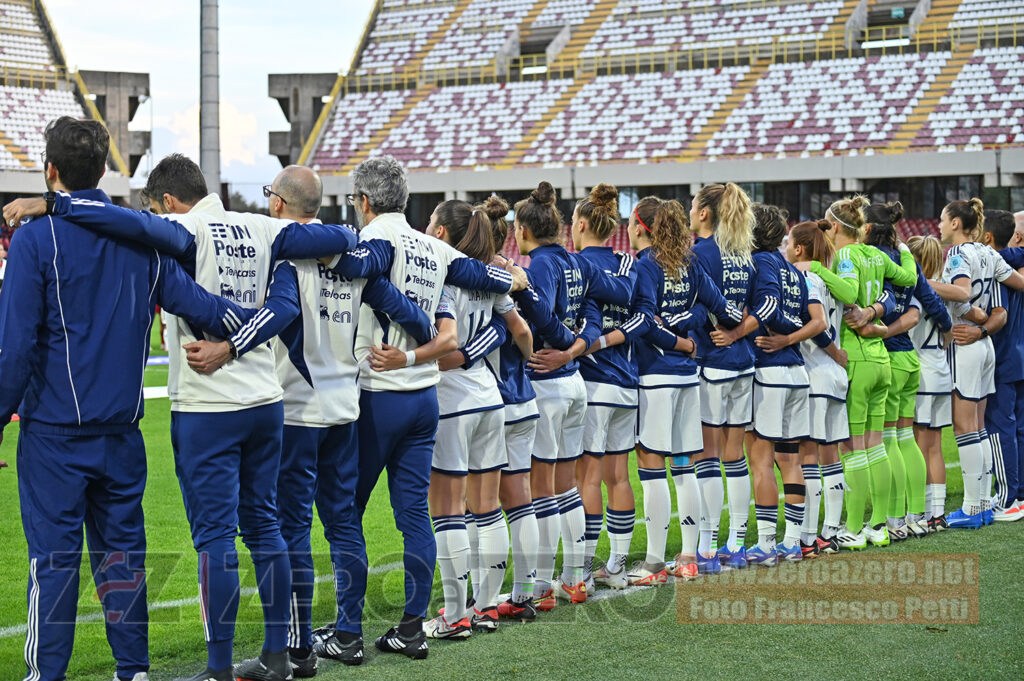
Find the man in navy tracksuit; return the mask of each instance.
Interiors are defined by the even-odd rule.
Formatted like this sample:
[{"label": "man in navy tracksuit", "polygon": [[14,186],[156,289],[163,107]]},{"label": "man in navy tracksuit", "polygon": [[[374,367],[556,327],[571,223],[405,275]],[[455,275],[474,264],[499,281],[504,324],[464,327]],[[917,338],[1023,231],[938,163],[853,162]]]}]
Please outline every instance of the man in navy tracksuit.
[{"label": "man in navy tracksuit", "polygon": [[[273,351],[265,343],[210,376],[191,371],[203,333],[187,320],[172,316],[168,324],[169,365],[168,390],[171,403],[171,438],[177,473],[199,563],[200,604],[207,646],[207,667],[187,681],[227,681],[235,677],[252,681],[274,681],[292,678],[287,650],[291,579],[287,550],[279,528],[275,490],[266,483],[278,479],[283,422],[282,391],[276,372]],[[53,211],[82,227],[146,245],[176,258],[203,288],[235,302],[250,312],[262,307],[276,260],[313,258],[346,251],[356,244],[356,235],[343,226],[299,224],[264,216],[226,211],[217,195],[207,195],[204,175],[193,161],[177,153],[165,158],[150,172],[145,192],[154,213],[171,214],[171,219],[58,194]],[[239,532],[253,557],[264,617],[264,643],[261,655],[232,668],[234,629],[239,600],[238,558],[235,540]],[[267,305],[260,320],[270,324],[277,313]]]},{"label": "man in navy tracksuit", "polygon": [[[0,310],[0,428],[9,423],[16,409],[22,416],[17,458],[22,521],[29,549],[28,628],[25,650],[27,681],[64,680],[73,645],[84,524],[88,538],[91,566],[105,615],[107,638],[117,662],[117,679],[145,681],[149,664],[145,566],[146,543],[142,503],[147,473],[145,448],[137,423],[143,414],[142,386],[155,304],[159,305],[220,336],[235,327],[220,322],[241,309],[200,289],[174,261],[146,248],[102,237],[59,218],[47,216],[32,220],[14,234]],[[63,117],[46,128],[46,186],[105,205],[111,201],[96,187],[105,167],[110,136],[100,123]]]}]

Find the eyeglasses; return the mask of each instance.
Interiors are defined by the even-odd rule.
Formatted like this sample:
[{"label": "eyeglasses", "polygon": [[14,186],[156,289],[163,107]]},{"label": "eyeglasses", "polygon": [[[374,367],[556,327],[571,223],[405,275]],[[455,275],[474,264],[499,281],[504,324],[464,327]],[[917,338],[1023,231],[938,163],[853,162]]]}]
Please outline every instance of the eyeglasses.
[{"label": "eyeglasses", "polygon": [[46,168],[47,164],[47,159],[46,152],[44,151],[40,153],[40,157],[41,163],[44,169]]},{"label": "eyeglasses", "polygon": [[271,189],[272,185],[263,186],[263,194],[265,198],[269,198],[272,196],[276,196],[286,205],[288,204],[287,200],[282,196]]},{"label": "eyeglasses", "polygon": [[347,194],[345,196],[346,203],[351,206],[357,206],[357,200],[365,194],[355,193]]}]

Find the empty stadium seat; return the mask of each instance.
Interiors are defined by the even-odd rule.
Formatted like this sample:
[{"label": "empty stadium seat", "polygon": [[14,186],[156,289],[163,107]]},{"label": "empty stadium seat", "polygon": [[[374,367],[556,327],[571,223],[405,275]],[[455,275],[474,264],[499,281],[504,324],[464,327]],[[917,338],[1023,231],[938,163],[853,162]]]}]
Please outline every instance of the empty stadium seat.
[{"label": "empty stadium seat", "polygon": [[1017,0],[962,0],[950,23],[950,27],[967,27],[981,23],[986,24],[995,24],[1024,23],[1024,4]]},{"label": "empty stadium seat", "polygon": [[936,148],[941,151],[974,150],[995,145],[1024,144],[1024,50],[1024,46],[977,49],[952,84],[913,141],[911,146],[921,148]]},{"label": "empty stadium seat", "polygon": [[919,99],[950,56],[949,52],[864,57],[799,63],[773,64],[707,144],[704,155],[709,158],[747,156],[756,158],[871,153],[887,144],[906,121]]},{"label": "empty stadium seat", "polygon": [[361,54],[355,73],[361,75],[399,72],[425,48],[432,33],[442,26],[456,6],[456,0],[441,3],[434,0],[384,0],[367,43]]},{"label": "empty stadium seat", "polygon": [[[0,132],[8,138],[22,151],[26,154],[33,168],[41,169],[40,156],[45,149],[43,135],[46,125],[54,119],[63,115],[84,118],[85,113],[72,91],[6,86],[0,85]],[[11,170],[27,170],[6,148],[0,147],[0,169]]]},{"label": "empty stadium seat", "polygon": [[378,92],[349,92],[338,99],[326,124],[311,162],[312,167],[316,170],[340,170],[357,151],[370,140],[373,134],[382,128],[390,119],[393,113],[402,108],[411,91],[407,90]]},{"label": "empty stadium seat", "polygon": [[484,66],[494,61],[499,50],[534,5],[534,0],[472,0],[438,44],[423,59],[423,69],[433,70],[460,67]]}]

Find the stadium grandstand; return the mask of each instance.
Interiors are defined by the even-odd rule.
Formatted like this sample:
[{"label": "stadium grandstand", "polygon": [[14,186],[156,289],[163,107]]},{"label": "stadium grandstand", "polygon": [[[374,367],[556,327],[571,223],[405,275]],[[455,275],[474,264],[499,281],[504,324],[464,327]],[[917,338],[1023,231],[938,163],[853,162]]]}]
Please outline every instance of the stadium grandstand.
[{"label": "stadium grandstand", "polygon": [[141,101],[149,95],[149,74],[70,70],[45,5],[37,0],[1,0],[0,5],[0,199],[5,203],[20,195],[36,195],[44,190],[42,173],[43,131],[50,121],[63,115],[100,120],[107,125],[112,137],[109,170],[100,186],[112,197],[127,200],[130,192],[129,179],[150,146],[150,132],[127,130]]},{"label": "stadium grandstand", "polygon": [[1024,205],[1024,6],[1012,0],[833,0],[813,3],[783,0],[377,0],[350,66],[342,74],[270,75],[270,95],[279,101],[292,130],[270,134],[270,150],[284,163],[307,163],[324,177],[325,193],[340,215],[351,168],[372,154],[391,153],[410,168],[410,218],[422,226],[436,202],[445,198],[479,199],[495,190],[515,201],[543,177],[559,189],[564,213],[597,182],[615,183],[623,192],[624,210],[645,193],[688,200],[703,183],[730,180],[741,182],[753,198],[786,207],[793,219],[819,217],[831,201],[848,192],[863,192],[875,200],[901,200],[913,218],[900,225],[905,234],[935,231],[939,209],[949,200],[981,195],[993,209]]}]

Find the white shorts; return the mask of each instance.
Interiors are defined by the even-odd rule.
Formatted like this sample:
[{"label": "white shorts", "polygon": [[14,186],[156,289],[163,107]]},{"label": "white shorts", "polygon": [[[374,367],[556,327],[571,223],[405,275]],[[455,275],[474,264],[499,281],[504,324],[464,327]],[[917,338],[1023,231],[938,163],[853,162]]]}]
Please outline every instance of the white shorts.
[{"label": "white shorts", "polygon": [[941,429],[952,425],[952,403],[951,394],[935,394],[917,393],[914,423],[932,429]]},{"label": "white shorts", "polygon": [[787,441],[805,439],[810,436],[809,402],[809,381],[805,368],[800,365],[765,367],[756,369],[753,384],[753,432],[763,439],[775,441]]},{"label": "white shorts", "polygon": [[846,401],[819,395],[813,395],[809,397],[810,419],[810,439],[821,444],[831,445],[841,442],[849,438],[849,425]]},{"label": "white shorts", "polygon": [[465,475],[469,473],[483,473],[504,468],[507,464],[504,436],[504,407],[439,419],[431,467],[433,471],[454,475]]},{"label": "white shorts", "polygon": [[740,372],[702,367],[700,371],[700,416],[704,425],[716,427],[726,426],[741,427],[749,425],[752,420],[752,393],[753,371]]},{"label": "white shorts", "polygon": [[537,395],[536,400],[540,416],[537,426],[533,460],[548,463],[574,460],[582,456],[583,426],[587,403],[586,391],[583,379],[577,372],[571,375],[545,380],[533,380],[532,384]]},{"label": "white shorts", "polygon": [[531,459],[534,447],[539,417],[536,401],[531,400],[524,403],[505,406],[505,423],[504,427],[505,445],[509,465],[501,472],[508,474],[529,473],[531,469]]},{"label": "white shorts", "polygon": [[588,398],[587,410],[584,421],[583,452],[589,455],[598,456],[627,453],[633,449],[636,441],[637,390],[603,383],[585,382]]},{"label": "white shorts", "polygon": [[953,342],[946,351],[951,370],[954,390],[961,398],[972,401],[980,401],[995,392],[994,374],[995,370],[995,356],[991,338],[984,338],[968,345],[957,345]]},{"label": "white shorts", "polygon": [[649,452],[666,456],[690,455],[703,451],[701,423],[699,418],[701,397],[699,385],[658,387],[644,387],[644,377],[641,377],[639,396],[637,444]]}]

